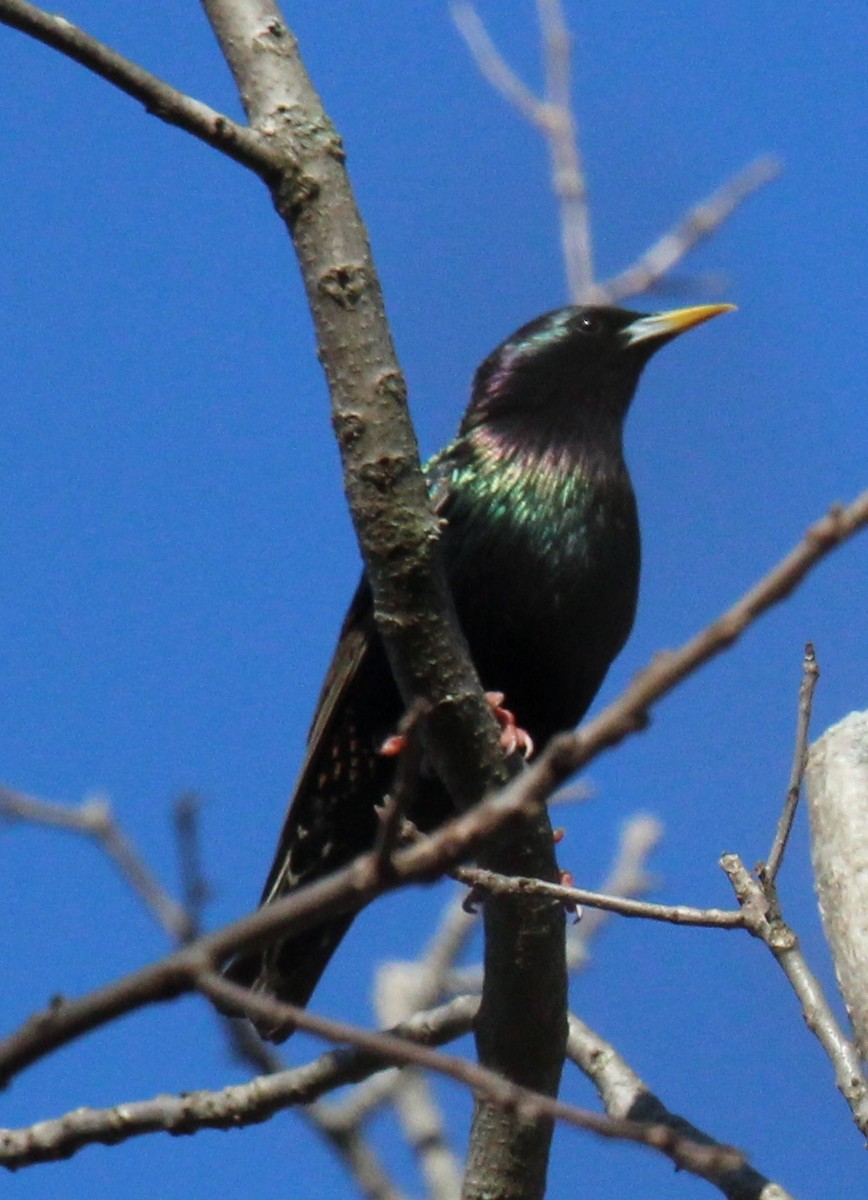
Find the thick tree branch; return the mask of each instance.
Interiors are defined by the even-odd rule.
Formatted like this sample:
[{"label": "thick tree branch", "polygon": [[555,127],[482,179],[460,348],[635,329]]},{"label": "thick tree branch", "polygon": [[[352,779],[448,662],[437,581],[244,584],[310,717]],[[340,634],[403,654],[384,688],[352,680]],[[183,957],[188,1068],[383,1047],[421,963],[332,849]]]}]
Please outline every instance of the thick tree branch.
[{"label": "thick tree branch", "polygon": [[[279,149],[285,148],[291,169],[272,188],[273,200],[293,239],[314,320],[320,356],[328,380],[348,499],[374,596],[375,614],[406,708],[421,702],[428,713],[429,754],[459,808],[476,802],[509,772],[458,627],[437,551],[437,525],[431,510],[405,403],[405,388],[385,319],[383,301],[366,236],[345,171],[342,148],[301,61],[296,42],[277,5],[268,0],[250,4],[202,0],[235,77],[251,125]],[[485,1062],[530,1087],[555,1094],[566,1034],[565,1019],[542,1022],[522,1064],[512,1062],[518,1040],[505,1018],[520,1021],[520,997],[537,989],[552,997],[567,993],[562,927],[551,920],[551,904],[536,911],[497,900],[488,907],[489,949],[508,972],[499,982],[499,994],[515,996],[513,1003],[499,1006],[496,1026],[484,1002],[482,1020],[489,1032],[482,1054]],[[547,815],[540,811],[520,832],[521,853],[530,853],[528,872],[555,879],[556,870]],[[528,1200],[541,1191],[549,1139],[544,1124],[534,1124],[524,1137],[539,1148],[527,1161],[537,1164]],[[541,948],[532,959],[517,960],[510,948],[521,942]],[[505,1139],[518,1139],[515,1114],[498,1109],[499,1126],[513,1125]],[[500,843],[500,854],[511,853],[513,843]]]},{"label": "thick tree branch", "polygon": [[203,5],[234,76],[251,125],[282,162],[281,174],[272,181],[272,197],[294,244],[316,331],[319,355],[328,381],[348,500],[374,595],[376,616],[407,709],[420,701],[430,714],[425,724],[433,740],[431,751],[439,773],[460,805],[474,803],[506,770],[494,723],[456,624],[437,549],[437,523],[431,510],[406,405],[406,390],[385,317],[383,299],[365,231],[346,172],[342,145],[304,68],[294,36],[273,0],[250,3],[203,0]]},{"label": "thick tree branch", "polygon": [[868,880],[868,712],[853,712],[826,731],[810,749],[807,778],[813,866],[823,924],[834,962],[839,984],[863,1059],[868,1060]]}]

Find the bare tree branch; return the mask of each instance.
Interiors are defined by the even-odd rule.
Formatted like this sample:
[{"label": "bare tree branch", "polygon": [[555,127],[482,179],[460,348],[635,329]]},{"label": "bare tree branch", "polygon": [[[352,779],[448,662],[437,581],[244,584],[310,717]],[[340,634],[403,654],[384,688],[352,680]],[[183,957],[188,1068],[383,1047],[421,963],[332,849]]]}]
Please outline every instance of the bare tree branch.
[{"label": "bare tree branch", "polygon": [[[649,888],[650,880],[646,870],[647,857],[661,839],[662,827],[656,818],[636,814],[623,825],[614,862],[607,874],[599,892],[586,894],[633,900]],[[568,925],[567,942],[567,966],[570,973],[580,970],[588,961],[590,944],[600,931],[611,914],[606,909],[588,904],[590,911],[583,914],[581,920]],[[482,967],[478,965],[453,970],[448,980],[448,991],[454,994],[480,991],[482,983]],[[559,790],[549,801],[549,805],[557,801],[568,788]],[[580,781],[575,790],[588,787]]]},{"label": "bare tree branch", "polygon": [[[571,1013],[567,1055],[594,1083],[609,1115],[666,1124],[700,1144],[719,1145],[717,1141],[683,1118],[673,1113],[653,1094],[645,1083],[614,1047]],[[712,1170],[701,1176],[717,1186],[729,1200],[793,1200],[789,1193],[760,1174],[746,1162],[739,1166],[720,1171]]]},{"label": "bare tree branch", "polygon": [[708,197],[690,209],[676,225],[659,239],[633,264],[615,276],[598,284],[596,290],[600,302],[615,304],[634,295],[654,290],[667,275],[699,244],[718,230],[748,197],[778,177],[783,167],[779,159],[767,155],[759,157],[735,174]]},{"label": "bare tree branch", "polygon": [[571,101],[571,60],[570,37],[559,0],[537,0],[545,79],[545,97],[540,99],[521,81],[499,52],[474,6],[464,0],[452,4],[453,19],[483,77],[544,136],[550,157],[552,190],[559,204],[563,259],[567,276],[568,294],[573,303],[589,302],[595,298],[592,244],[587,189],[580,156],[576,116]]},{"label": "bare tree branch", "polygon": [[623,916],[655,920],[680,925],[713,928],[743,928],[746,922],[740,910],[703,909],[682,905],[656,904],[593,891],[573,886],[555,885],[534,878],[506,876],[474,867],[461,867],[452,873],[456,878],[470,886],[492,894],[529,895],[543,895],[569,905],[586,905]]},{"label": "bare tree branch", "polygon": [[858,1051],[841,1029],[818,981],[811,971],[800,949],[797,936],[782,918],[772,884],[763,886],[753,878],[737,855],[727,854],[721,858],[721,865],[729,878],[744,913],[747,928],[769,948],[790,983],[800,1002],[806,1025],[818,1039],[834,1068],[836,1083],[850,1108],[857,1126],[863,1134],[868,1134],[868,1081],[863,1072]]},{"label": "bare tree branch", "polygon": [[759,616],[788,597],[823,557],[868,525],[868,491],[864,491],[848,506],[835,505],[826,515],[807,530],[802,540],[731,608],[676,651],[658,653],[650,665],[641,671],[621,696],[575,733],[559,735],[534,764],[501,792],[504,803],[517,794],[540,802],[568,777],[605,749],[612,748],[630,735],[647,727],[650,706],[668,694],[678,683],[733,644]]},{"label": "bare tree branch", "polygon": [[89,796],[77,807],[63,805],[24,795],[0,785],[0,817],[62,829],[84,835],[96,841],[116,866],[125,880],[163,929],[176,941],[183,942],[191,936],[193,925],[190,913],[175,901],[162,886],[116,821],[108,798],[104,796]]},{"label": "bare tree branch", "polygon": [[266,142],[255,132],[174,88],[75,26],[62,17],[50,14],[25,0],[0,0],[0,23],[19,29],[77,62],[142,103],[149,112],[167,123],[182,129],[267,179],[275,175],[282,164]]},{"label": "bare tree branch", "polygon": [[457,0],[452,6],[453,19],[483,77],[545,137],[552,165],[552,190],[559,203],[562,247],[571,303],[617,303],[628,297],[653,290],[693,248],[714,233],[750,195],[777,177],[781,169],[780,160],[764,155],[746,166],[703,201],[692,207],[673,229],[656,241],[635,263],[607,281],[595,283],[587,186],[579,152],[577,121],[571,95],[570,37],[560,0],[537,0],[546,84],[545,98],[539,98],[515,73],[498,50],[474,6],[466,0]]},{"label": "bare tree branch", "polygon": [[[160,1095],[149,1100],[128,1102],[102,1110],[84,1108],[21,1130],[0,1130],[0,1165],[12,1169],[36,1163],[66,1159],[88,1144],[113,1144],[150,1133],[192,1134],[203,1128],[231,1128],[263,1121],[284,1108],[311,1103],[327,1092],[384,1069],[381,1058],[351,1047],[331,1050],[303,1067],[269,1073],[245,1084],[214,1091],[192,1091],[179,1096]],[[460,997],[438,1009],[420,1013],[391,1031],[394,1036],[440,1046],[467,1032],[478,1007],[478,997]]]},{"label": "bare tree branch", "polygon": [[[476,997],[463,997],[432,1013],[421,1014],[389,1034],[378,1034],[301,1011],[301,1021],[313,1032],[333,1040],[351,1042],[351,1048],[332,1051],[308,1066],[267,1076],[218,1092],[192,1092],[178,1097],[164,1096],[102,1110],[80,1109],[61,1118],[24,1129],[0,1131],[0,1164],[12,1169],[33,1163],[67,1158],[85,1145],[101,1142],[111,1144],[149,1132],[193,1133],[200,1128],[231,1128],[262,1121],[280,1109],[309,1101],[325,1090],[364,1076],[390,1059],[420,1064],[494,1095],[502,1104],[519,1107],[526,1119],[537,1119],[542,1112],[602,1136],[637,1141],[667,1154],[682,1167],[695,1173],[738,1168],[744,1159],[735,1149],[720,1145],[704,1147],[662,1125],[605,1117],[520,1089],[483,1068],[426,1048],[450,1040],[468,1029],[479,1002]],[[232,1000],[260,1013],[290,1008],[205,972],[198,981],[207,992],[220,993],[223,1004]]]},{"label": "bare tree branch", "polygon": [[445,825],[435,834],[395,853],[388,873],[384,875],[375,854],[363,855],[346,868],[259,909],[240,920],[204,936],[156,962],[80,998],[69,1000],[59,997],[0,1044],[0,1087],[19,1071],[82,1034],[146,1004],[171,999],[196,989],[200,971],[216,967],[233,953],[273,940],[276,936],[301,931],[348,910],[358,908],[403,882],[423,881],[439,877],[445,868],[472,854],[513,818],[526,811],[525,799],[511,800],[505,809],[497,795]]},{"label": "bare tree branch", "polygon": [[[237,4],[224,0],[203,0],[203,5],[233,73],[251,125],[287,153],[288,170],[272,187],[273,200],[293,240],[316,329],[319,354],[329,383],[333,419],[343,462],[345,488],[373,594],[375,618],[406,708],[421,700],[430,714],[425,723],[428,755],[459,809],[474,803],[517,768],[507,764],[457,621],[437,549],[438,524],[433,515],[405,402],[405,387],[385,320],[382,296],[366,236],[344,167],[342,147],[300,59],[297,44],[276,3]],[[562,927],[531,908],[513,908],[507,899],[489,905],[489,945],[500,954],[508,974],[502,985],[515,999],[496,1023],[482,1016],[490,1035],[479,1053],[491,1065],[511,1076],[517,1041],[502,1019],[520,1007],[522,994],[548,975],[552,997],[567,989]],[[525,1059],[522,1083],[552,1093],[558,1084],[549,1063],[563,1060],[565,1020],[540,1022],[535,1032],[539,1053]],[[500,849],[533,856],[529,874],[556,877],[548,815],[538,809],[512,845]],[[527,1176],[543,1175],[550,1133],[543,1122],[531,1128],[528,1140],[545,1145],[535,1158],[528,1157]],[[507,945],[522,940],[541,949],[532,963],[507,956]],[[500,1125],[514,1121],[513,1113],[498,1109]],[[506,857],[498,865],[511,869]]]},{"label": "bare tree branch", "polygon": [[797,726],[793,762],[785,802],[766,864],[761,864],[758,871],[762,884],[774,884],[783,858],[794,820],[800,796],[803,778],[807,762],[809,730],[814,691],[820,674],[813,645],[807,642],[804,655],[802,680],[799,692]]},{"label": "bare tree branch", "polygon": [[662,1127],[649,1126],[643,1129],[636,1122],[606,1117],[531,1091],[482,1066],[457,1057],[443,1054],[417,1043],[408,1042],[387,1033],[373,1032],[276,1001],[261,993],[254,993],[206,970],[197,979],[197,988],[225,1007],[236,1005],[239,1011],[277,1022],[290,1021],[309,1032],[335,1042],[345,1042],[390,1061],[427,1068],[467,1085],[478,1095],[482,1093],[494,1103],[517,1110],[525,1121],[558,1120],[609,1138],[635,1141],[666,1152],[688,1171],[737,1167],[744,1161],[743,1154],[731,1147],[702,1148]]}]

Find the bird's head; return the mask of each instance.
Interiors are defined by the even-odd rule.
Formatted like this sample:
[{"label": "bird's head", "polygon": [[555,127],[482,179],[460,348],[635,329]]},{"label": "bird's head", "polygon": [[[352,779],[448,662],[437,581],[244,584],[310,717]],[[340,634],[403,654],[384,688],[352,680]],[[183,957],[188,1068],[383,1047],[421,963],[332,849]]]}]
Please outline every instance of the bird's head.
[{"label": "bird's head", "polygon": [[735,307],[728,303],[684,308],[648,315],[608,306],[571,306],[550,312],[521,327],[488,356],[476,371],[471,400],[462,425],[462,434],[481,426],[545,433],[557,437],[578,426],[620,430],[643,368],[657,349],[685,331]]}]

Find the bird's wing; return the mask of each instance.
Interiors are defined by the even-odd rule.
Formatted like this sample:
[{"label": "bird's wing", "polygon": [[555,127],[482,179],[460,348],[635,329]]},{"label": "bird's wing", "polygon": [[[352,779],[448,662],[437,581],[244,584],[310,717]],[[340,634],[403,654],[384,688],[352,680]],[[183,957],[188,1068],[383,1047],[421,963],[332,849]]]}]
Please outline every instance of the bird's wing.
[{"label": "bird's wing", "polygon": [[336,723],[342,715],[344,703],[367,653],[369,653],[375,628],[370,590],[364,577],[357,589],[345,618],[334,654],[324,680],[307,739],[305,753],[275,853],[274,861],[263,890],[261,904],[286,891],[288,881],[286,877],[289,861],[288,848],[296,833],[295,800],[315,788],[315,777],[320,768],[320,756],[331,737]]},{"label": "bird's wing", "polygon": [[364,577],[358,586],[344,620],[335,651],[325,677],[317,703],[308,736],[306,753],[301,769],[299,783],[303,781],[311,762],[332,726],[335,715],[355,678],[359,667],[370,645],[375,629],[371,592]]}]

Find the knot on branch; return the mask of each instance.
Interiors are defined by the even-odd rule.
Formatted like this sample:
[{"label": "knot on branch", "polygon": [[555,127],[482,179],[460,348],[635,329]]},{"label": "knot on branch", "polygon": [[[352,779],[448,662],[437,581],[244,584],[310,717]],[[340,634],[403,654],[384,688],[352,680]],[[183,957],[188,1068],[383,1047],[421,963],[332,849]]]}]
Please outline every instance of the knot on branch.
[{"label": "knot on branch", "polygon": [[[282,172],[272,190],[274,205],[280,216],[293,228],[303,212],[319,196],[320,186],[319,181],[296,164]],[[261,131],[263,137],[272,136],[274,131]]]},{"label": "knot on branch", "polygon": [[253,41],[253,45],[256,50],[284,57],[289,57],[297,51],[297,41],[287,26],[281,21],[277,19],[271,19],[263,31],[257,35]]},{"label": "knot on branch", "polygon": [[342,450],[346,452],[353,449],[365,432],[365,420],[357,413],[350,412],[348,413],[337,413],[333,418],[333,425]]},{"label": "knot on branch", "polygon": [[374,383],[374,388],[378,397],[386,402],[403,406],[406,401],[406,384],[403,376],[399,371],[393,370],[382,371]]},{"label": "knot on branch", "polygon": [[391,492],[402,477],[407,473],[409,466],[407,458],[401,455],[382,455],[376,459],[361,466],[359,473],[360,480],[381,495]]},{"label": "knot on branch", "polygon": [[332,300],[344,309],[354,309],[371,282],[363,263],[345,263],[332,268],[322,275],[319,281],[319,289],[323,295]]}]

